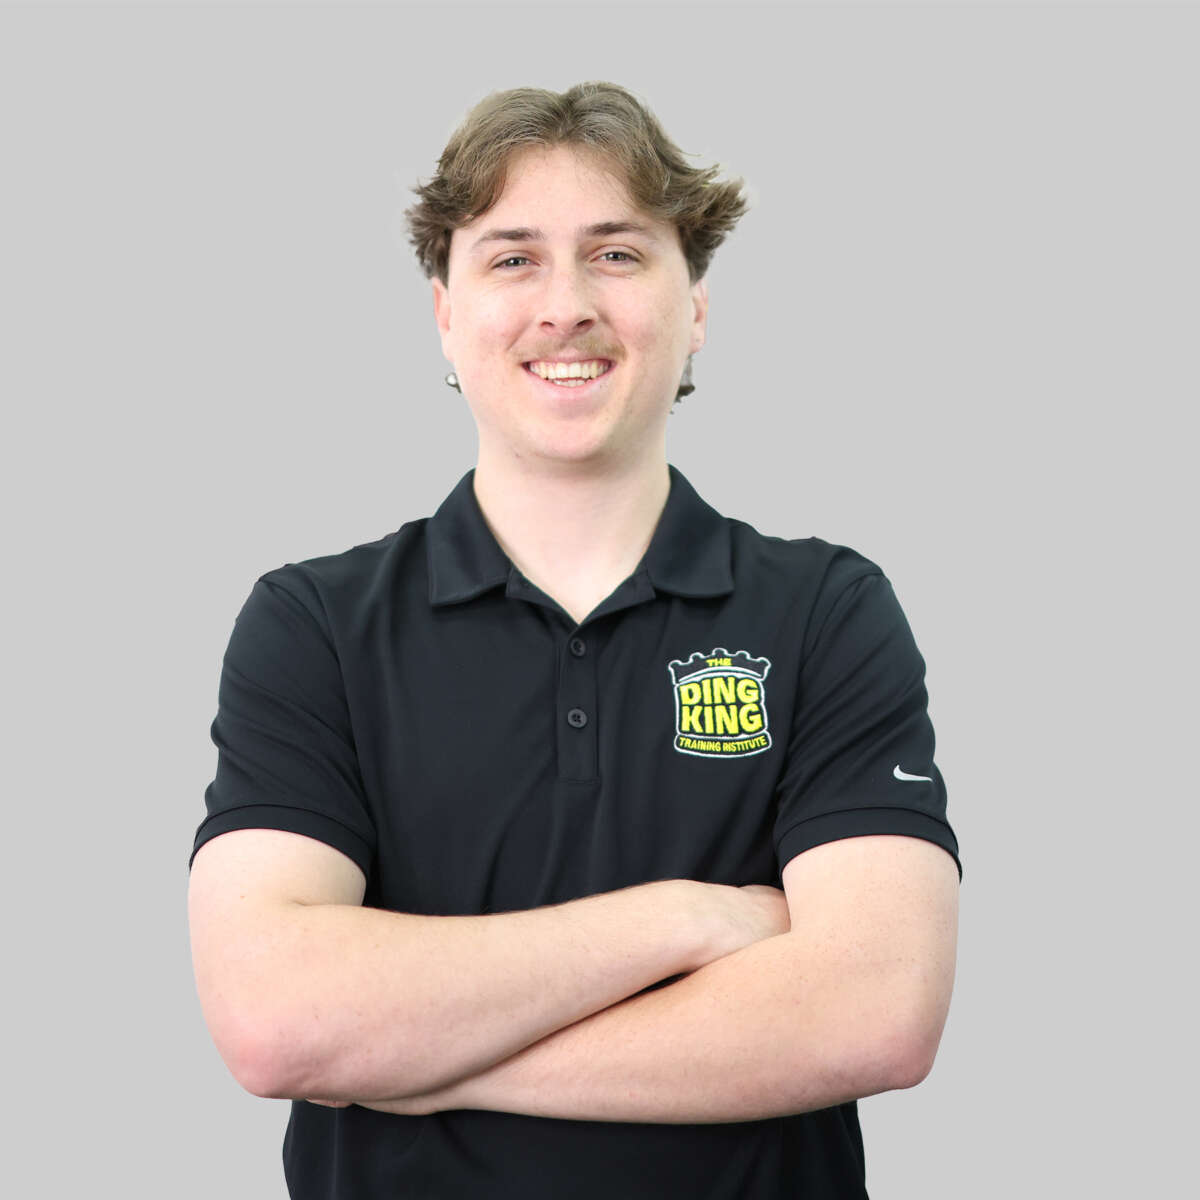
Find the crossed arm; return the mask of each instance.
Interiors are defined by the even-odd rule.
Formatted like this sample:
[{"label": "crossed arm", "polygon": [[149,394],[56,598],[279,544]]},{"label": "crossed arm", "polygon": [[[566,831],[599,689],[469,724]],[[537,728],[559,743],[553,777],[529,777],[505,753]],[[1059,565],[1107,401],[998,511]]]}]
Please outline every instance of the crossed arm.
[{"label": "crossed arm", "polygon": [[632,996],[584,1018],[473,1075],[420,1095],[357,1102],[384,1112],[418,1114],[461,1108],[488,1109],[553,1118],[661,1123],[695,1123],[745,1121],[815,1110],[920,1082],[930,1071],[949,1008],[954,976],[957,932],[958,874],[951,855],[924,839],[881,835],[845,839],[815,847],[792,859],[782,872],[792,929],[719,958],[666,987]]}]

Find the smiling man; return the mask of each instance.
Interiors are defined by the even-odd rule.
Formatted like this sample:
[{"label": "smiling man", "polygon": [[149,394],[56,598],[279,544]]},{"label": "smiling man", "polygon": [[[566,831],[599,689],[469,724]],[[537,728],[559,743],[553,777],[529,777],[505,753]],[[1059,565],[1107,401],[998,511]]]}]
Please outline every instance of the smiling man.
[{"label": "smiling man", "polygon": [[434,515],[366,546],[274,569],[258,579],[229,639],[213,731],[219,762],[193,848],[188,908],[198,992],[213,1039],[238,1082],[256,1095],[293,1100],[283,1159],[292,1197],[848,1198],[867,1195],[856,1099],[918,1083],[931,1070],[953,989],[960,870],[927,713],[923,662],[885,575],[856,552],[818,540],[770,538],[709,508],[665,457],[666,422],[705,340],[710,256],[745,210],[739,186],[690,165],[635,96],[596,82],[560,94],[525,88],[490,95],[464,120],[408,215],[446,357],[479,431],[478,459]]}]

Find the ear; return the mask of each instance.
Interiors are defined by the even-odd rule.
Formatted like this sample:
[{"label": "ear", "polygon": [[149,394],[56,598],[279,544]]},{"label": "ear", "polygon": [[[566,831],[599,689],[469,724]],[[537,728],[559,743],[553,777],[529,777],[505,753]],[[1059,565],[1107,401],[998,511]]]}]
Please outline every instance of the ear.
[{"label": "ear", "polygon": [[692,336],[689,353],[694,353],[703,347],[706,337],[708,306],[708,295],[707,280],[705,276],[696,282],[691,289],[693,304],[693,317]]},{"label": "ear", "polygon": [[435,318],[441,340],[444,357],[453,364],[453,356],[450,347],[450,333],[451,305],[447,287],[435,276],[432,280],[432,288]]}]

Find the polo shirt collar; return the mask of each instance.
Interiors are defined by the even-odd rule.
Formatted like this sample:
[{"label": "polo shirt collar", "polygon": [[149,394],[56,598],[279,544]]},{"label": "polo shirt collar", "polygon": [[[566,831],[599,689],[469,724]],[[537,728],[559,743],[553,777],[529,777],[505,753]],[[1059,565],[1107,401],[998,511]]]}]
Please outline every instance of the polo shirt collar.
[{"label": "polo shirt collar", "polygon": [[[635,576],[644,576],[654,589],[688,597],[710,597],[732,593],[731,538],[727,521],[701,499],[679,470],[669,465],[670,493],[648,548]],[[474,469],[466,473],[426,525],[430,603],[438,606],[466,601],[497,587],[510,584],[519,574],[488,528],[473,490]]]},{"label": "polo shirt collar", "polygon": [[641,566],[656,589],[687,597],[714,597],[731,593],[734,588],[732,569],[732,546],[729,522],[699,496],[684,476],[674,466],[669,466],[671,484],[669,496]]},{"label": "polo shirt collar", "polygon": [[485,521],[473,489],[474,468],[464,475],[427,524],[427,543],[430,602],[435,605],[450,604],[469,600],[508,581],[513,565],[495,539]]}]

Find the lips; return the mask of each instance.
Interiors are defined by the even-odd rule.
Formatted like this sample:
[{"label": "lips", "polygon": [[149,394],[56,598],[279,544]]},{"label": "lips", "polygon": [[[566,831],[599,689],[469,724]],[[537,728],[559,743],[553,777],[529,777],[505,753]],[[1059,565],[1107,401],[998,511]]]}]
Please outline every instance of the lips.
[{"label": "lips", "polygon": [[[615,366],[612,360],[600,359],[558,360],[534,360],[522,364],[525,371],[547,386],[562,390],[586,390],[612,372]],[[532,361],[544,366],[551,363],[560,364],[569,368],[577,362],[588,364],[600,362],[604,364],[604,369],[597,375],[590,377],[579,375],[560,374],[556,371],[541,372],[533,370]]]}]

